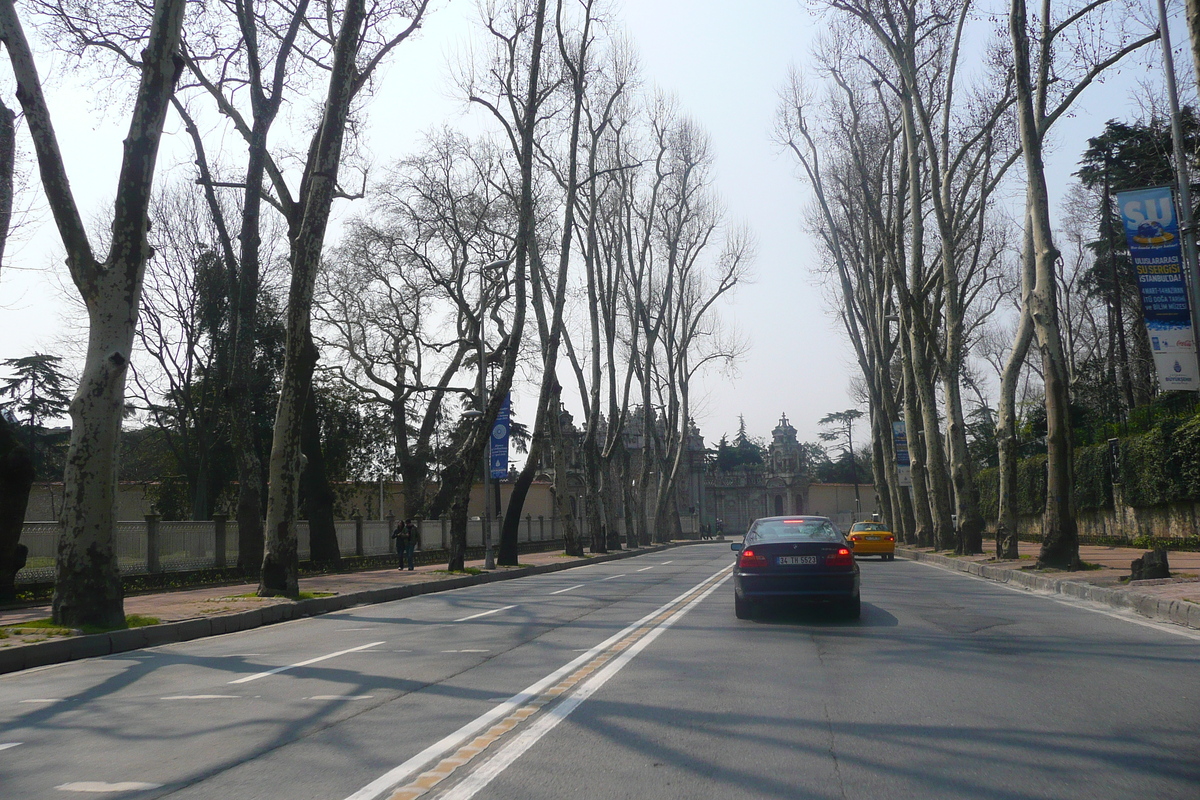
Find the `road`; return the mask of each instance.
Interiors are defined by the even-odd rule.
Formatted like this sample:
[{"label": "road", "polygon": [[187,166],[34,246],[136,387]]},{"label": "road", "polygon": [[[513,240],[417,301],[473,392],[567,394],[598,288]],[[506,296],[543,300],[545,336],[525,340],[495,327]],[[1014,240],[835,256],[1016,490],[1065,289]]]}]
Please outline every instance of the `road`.
[{"label": "road", "polygon": [[346,611],[241,633],[0,676],[0,798],[208,798],[526,800],[578,798],[1186,798],[1200,797],[1200,636],[1183,629],[1028,593],[907,561],[863,563],[863,618],[847,623],[815,610],[786,610],[747,622],[733,618],[729,545],[711,544]]}]

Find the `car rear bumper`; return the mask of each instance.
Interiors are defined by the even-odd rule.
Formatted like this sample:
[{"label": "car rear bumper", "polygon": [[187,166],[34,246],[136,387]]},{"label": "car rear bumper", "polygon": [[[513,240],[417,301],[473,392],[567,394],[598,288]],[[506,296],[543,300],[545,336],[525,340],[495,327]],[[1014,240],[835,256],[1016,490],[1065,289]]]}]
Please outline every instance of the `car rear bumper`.
[{"label": "car rear bumper", "polygon": [[853,549],[855,555],[869,555],[894,554],[895,550],[895,543],[887,542],[856,542]]},{"label": "car rear bumper", "polygon": [[799,575],[766,575],[734,571],[734,592],[744,599],[781,599],[790,598],[816,601],[852,598],[859,593],[860,583],[858,570],[852,573],[803,574]]}]

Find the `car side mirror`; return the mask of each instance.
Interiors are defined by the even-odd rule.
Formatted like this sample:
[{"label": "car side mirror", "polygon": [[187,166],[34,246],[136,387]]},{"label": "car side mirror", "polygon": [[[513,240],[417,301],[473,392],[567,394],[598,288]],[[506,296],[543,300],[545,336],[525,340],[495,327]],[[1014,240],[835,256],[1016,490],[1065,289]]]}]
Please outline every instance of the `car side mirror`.
[{"label": "car side mirror", "polygon": [[731,550],[734,552],[739,552],[743,549],[743,545],[739,543],[731,543]]}]

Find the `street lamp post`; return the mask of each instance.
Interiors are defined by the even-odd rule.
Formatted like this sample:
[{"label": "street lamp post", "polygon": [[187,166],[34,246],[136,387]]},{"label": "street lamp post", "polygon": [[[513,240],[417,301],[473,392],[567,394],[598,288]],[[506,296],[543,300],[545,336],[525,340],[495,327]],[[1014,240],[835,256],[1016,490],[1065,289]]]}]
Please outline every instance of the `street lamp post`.
[{"label": "street lamp post", "polygon": [[[484,331],[484,322],[486,315],[486,305],[485,298],[486,288],[485,275],[489,270],[502,268],[510,263],[512,259],[503,259],[486,265],[480,268],[480,299],[477,343],[478,357],[477,394],[479,401],[479,409],[477,413],[484,428],[483,471],[482,485],[483,495],[483,508],[481,516],[485,554],[485,570],[495,570],[490,513],[489,483],[490,473],[490,433],[487,429],[488,422],[486,412],[487,405],[485,380],[486,362]],[[468,412],[464,416],[474,417],[476,413]]]}]

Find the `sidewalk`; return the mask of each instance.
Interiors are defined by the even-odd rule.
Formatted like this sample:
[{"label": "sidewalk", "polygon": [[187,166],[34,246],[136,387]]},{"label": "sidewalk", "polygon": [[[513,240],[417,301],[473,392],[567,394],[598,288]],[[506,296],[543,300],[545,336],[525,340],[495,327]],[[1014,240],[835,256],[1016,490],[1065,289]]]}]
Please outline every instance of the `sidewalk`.
[{"label": "sidewalk", "polygon": [[[1138,548],[1080,545],[1080,558],[1086,564],[1100,567],[1071,572],[1059,570],[1035,570],[1034,566],[1040,547],[1039,543],[1021,542],[1019,546],[1020,560],[995,561],[993,553],[971,556],[938,555],[928,548],[896,547],[898,557],[928,562],[941,567],[965,572],[1000,582],[1014,584],[1035,591],[1065,595],[1101,603],[1114,608],[1134,611],[1149,618],[1200,629],[1200,552],[1170,551],[1168,558],[1172,577],[1167,579],[1129,581],[1131,562],[1147,552]],[[985,542],[985,547],[995,548],[993,542]]]},{"label": "sidewalk", "polygon": [[[51,617],[50,604],[0,611],[0,627],[0,639],[0,674],[70,660],[249,629],[276,622],[325,613],[358,605],[387,602],[417,595],[555,571],[660,551],[688,543],[680,542],[579,558],[567,557],[562,550],[521,554],[519,567],[502,567],[476,575],[448,574],[442,564],[417,566],[413,571],[400,571],[395,568],[304,577],[299,580],[303,600],[255,597],[256,582],[131,596],[124,603],[126,615],[153,618],[160,624],[90,635],[20,626]],[[483,568],[483,559],[465,562],[468,568]]]}]

